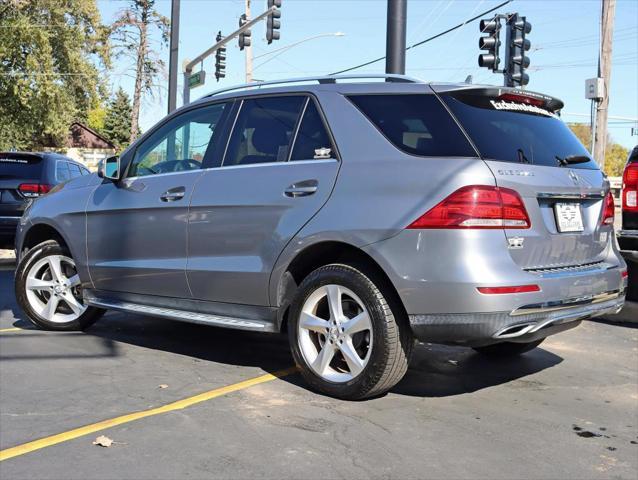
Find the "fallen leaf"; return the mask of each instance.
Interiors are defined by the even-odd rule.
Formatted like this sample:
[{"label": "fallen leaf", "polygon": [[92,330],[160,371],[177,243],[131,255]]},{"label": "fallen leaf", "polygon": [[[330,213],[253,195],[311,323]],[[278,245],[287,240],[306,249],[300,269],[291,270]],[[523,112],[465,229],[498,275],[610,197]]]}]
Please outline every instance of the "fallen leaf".
[{"label": "fallen leaf", "polygon": [[102,435],[98,437],[93,442],[94,445],[97,445],[103,447],[109,447],[113,444],[113,440],[108,437]]},{"label": "fallen leaf", "polygon": [[168,388],[168,385],[166,384],[161,384],[158,386],[161,390],[162,389]]}]

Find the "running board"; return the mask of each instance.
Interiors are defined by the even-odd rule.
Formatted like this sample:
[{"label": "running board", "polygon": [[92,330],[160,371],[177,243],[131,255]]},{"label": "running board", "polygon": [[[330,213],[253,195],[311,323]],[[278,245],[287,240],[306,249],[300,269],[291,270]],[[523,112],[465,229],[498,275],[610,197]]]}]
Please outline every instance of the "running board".
[{"label": "running board", "polygon": [[101,308],[164,318],[191,323],[201,324],[219,327],[243,330],[266,332],[275,332],[272,324],[266,321],[252,320],[188,311],[133,303],[115,300],[104,300],[85,296],[85,301],[88,305]]}]

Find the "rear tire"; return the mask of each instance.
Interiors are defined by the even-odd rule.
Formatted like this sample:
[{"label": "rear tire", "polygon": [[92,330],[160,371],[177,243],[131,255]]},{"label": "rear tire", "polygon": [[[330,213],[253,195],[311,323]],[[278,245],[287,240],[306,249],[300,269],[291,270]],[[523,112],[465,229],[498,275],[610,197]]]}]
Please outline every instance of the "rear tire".
[{"label": "rear tire", "polygon": [[298,290],[291,307],[288,324],[289,338],[294,359],[304,378],[315,390],[337,398],[355,400],[381,395],[389,390],[402,379],[407,370],[414,342],[409,326],[397,322],[398,307],[391,308],[388,298],[376,284],[360,270],[351,266],[339,264],[331,264],[315,270],[304,279]]},{"label": "rear tire", "polygon": [[21,260],[16,270],[15,281],[15,292],[17,301],[29,320],[38,327],[45,330],[68,331],[84,330],[97,321],[103,315],[104,310],[98,308],[87,306],[83,302],[79,277],[75,268],[75,263],[69,251],[54,240],[48,240],[32,248]]},{"label": "rear tire", "polygon": [[525,343],[506,342],[480,347],[474,347],[473,349],[477,352],[483,355],[495,358],[504,358],[517,356],[530,351],[539,346],[544,340],[544,338],[533,342]]}]

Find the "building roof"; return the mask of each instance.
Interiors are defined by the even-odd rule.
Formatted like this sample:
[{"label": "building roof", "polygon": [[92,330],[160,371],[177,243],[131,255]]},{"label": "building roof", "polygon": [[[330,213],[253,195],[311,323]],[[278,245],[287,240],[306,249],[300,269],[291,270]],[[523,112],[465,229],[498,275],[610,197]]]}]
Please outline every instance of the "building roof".
[{"label": "building roof", "polygon": [[71,124],[67,141],[66,146],[70,148],[110,149],[115,149],[116,147],[113,143],[89,127],[79,122],[75,122]]}]

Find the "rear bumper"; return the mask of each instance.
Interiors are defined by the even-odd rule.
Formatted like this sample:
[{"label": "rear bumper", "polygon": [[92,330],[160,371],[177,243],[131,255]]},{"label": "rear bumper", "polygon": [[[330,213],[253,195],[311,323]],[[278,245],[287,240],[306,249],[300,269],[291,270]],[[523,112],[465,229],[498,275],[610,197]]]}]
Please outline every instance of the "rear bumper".
[{"label": "rear bumper", "polygon": [[589,298],[572,299],[541,305],[529,305],[512,312],[502,312],[467,314],[409,315],[410,323],[414,334],[419,340],[435,343],[446,343],[473,346],[482,346],[504,341],[513,342],[530,342],[577,326],[582,320],[616,313],[622,308],[625,298],[621,292],[616,291]]},{"label": "rear bumper", "polygon": [[[416,337],[423,341],[477,346],[506,341],[527,342],[570,328],[583,319],[613,313],[622,308],[627,281],[622,275],[625,264],[610,236],[603,254],[592,263],[565,267],[529,270],[522,269],[511,257],[503,231],[494,230],[472,231],[433,230],[429,231],[407,230],[392,238],[363,248],[386,272],[401,298]],[[482,294],[476,288],[523,285],[538,285],[541,291],[509,294]]]}]

